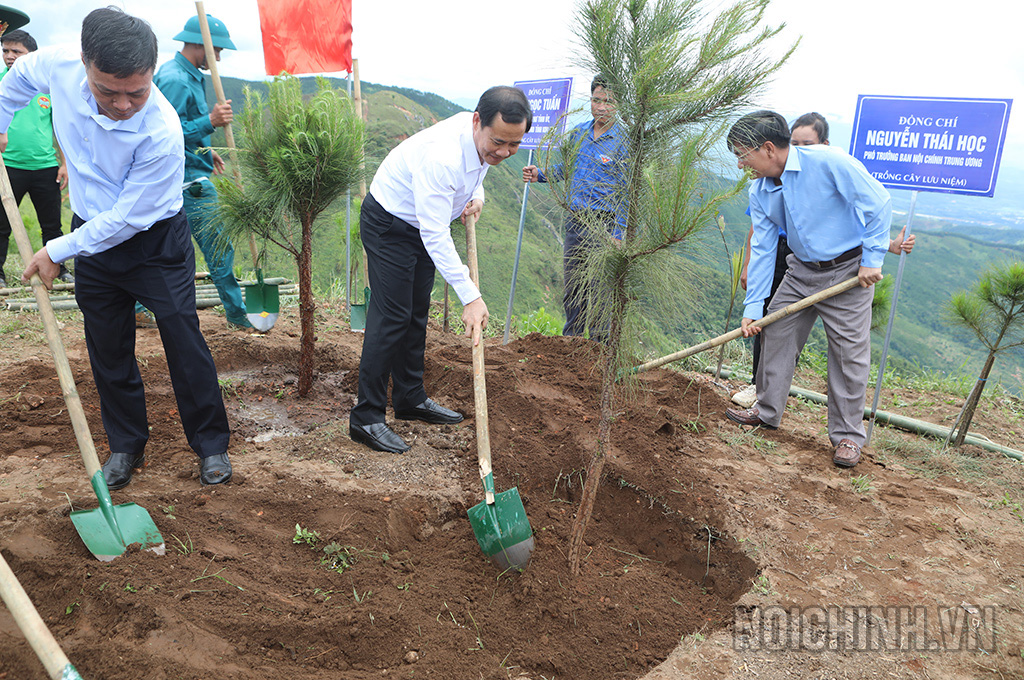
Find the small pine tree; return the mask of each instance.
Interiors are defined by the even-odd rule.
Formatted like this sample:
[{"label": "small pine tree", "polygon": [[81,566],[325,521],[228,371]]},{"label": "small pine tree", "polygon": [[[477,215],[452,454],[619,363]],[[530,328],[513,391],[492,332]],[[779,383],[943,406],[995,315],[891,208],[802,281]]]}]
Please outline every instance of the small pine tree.
[{"label": "small pine tree", "polygon": [[238,161],[241,174],[241,185],[223,179],[218,182],[219,205],[218,214],[229,235],[249,237],[250,232],[282,248],[295,258],[299,274],[300,348],[299,394],[307,395],[312,385],[315,343],[314,313],[315,307],[312,291],[312,242],[315,228],[331,221],[317,219],[350,188],[358,183],[361,175],[363,123],[346,94],[331,87],[326,79],[317,78],[317,92],[304,102],[300,80],[286,75],[275,78],[270,84],[267,101],[257,92],[246,86],[246,107],[234,120],[239,139]]},{"label": "small pine tree", "polygon": [[[714,163],[730,117],[749,105],[790,53],[777,60],[762,53],[766,43],[782,29],[760,27],[768,0],[741,0],[714,18],[706,15],[701,0],[588,0],[578,12],[578,33],[584,52],[581,65],[604,76],[615,98],[626,150],[622,186],[616,187],[626,215],[622,242],[607,237],[602,224],[587,225],[593,244],[579,269],[582,288],[597,292],[586,304],[587,327],[608,329],[602,348],[600,408],[597,442],[590,460],[580,506],[570,536],[569,562],[572,573],[578,574],[584,537],[601,481],[605,453],[610,444],[621,370],[638,362],[643,318],[658,318],[660,302],[691,293],[698,284],[683,268],[686,260],[678,255],[694,242],[694,236],[714,221],[722,203],[741,189],[745,181],[724,187],[714,181]],[[572,174],[573,150],[562,150],[566,177]],[[566,208],[565,188],[552,190]]]},{"label": "small pine tree", "polygon": [[989,352],[978,379],[947,438],[947,443],[952,439],[953,447],[962,445],[969,429],[986,384],[997,354],[1024,344],[1024,263],[1012,262],[1002,266],[996,265],[983,273],[973,289],[958,292],[950,300],[948,311],[951,322],[971,331]]}]

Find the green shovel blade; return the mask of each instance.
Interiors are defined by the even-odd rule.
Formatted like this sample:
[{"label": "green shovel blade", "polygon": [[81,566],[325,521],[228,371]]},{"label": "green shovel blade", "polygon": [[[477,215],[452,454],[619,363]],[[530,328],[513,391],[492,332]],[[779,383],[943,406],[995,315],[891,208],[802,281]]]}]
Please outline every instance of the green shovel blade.
[{"label": "green shovel blade", "polygon": [[69,663],[61,670],[60,680],[83,680],[82,677],[74,667],[74,666]]},{"label": "green shovel blade", "polygon": [[366,315],[371,292],[369,288],[364,288],[364,304],[352,304],[350,308],[350,329],[353,331],[365,331],[366,325]]},{"label": "green shovel blade", "polygon": [[165,552],[164,540],[152,519],[145,509],[133,503],[128,503],[115,506],[111,502],[108,489],[101,471],[97,471],[91,481],[100,504],[98,509],[72,511],[71,519],[86,546],[95,557],[102,561],[109,561],[124,553],[127,545],[139,544],[141,549],[149,549],[161,555]]},{"label": "green shovel blade", "polygon": [[263,283],[262,272],[257,272],[257,282],[244,284],[244,295],[247,318],[256,330],[262,332],[267,332],[274,326],[280,310],[280,299],[278,285]]},{"label": "green shovel blade", "polygon": [[247,318],[252,326],[258,331],[264,333],[270,330],[274,325],[278,317],[277,313],[271,314],[265,311],[257,314],[247,313]]},{"label": "green shovel blade", "polygon": [[514,488],[495,494],[495,501],[493,505],[482,502],[470,508],[468,513],[472,528],[482,551],[505,569],[512,567],[523,569],[527,565],[534,546],[533,534],[518,489]]}]

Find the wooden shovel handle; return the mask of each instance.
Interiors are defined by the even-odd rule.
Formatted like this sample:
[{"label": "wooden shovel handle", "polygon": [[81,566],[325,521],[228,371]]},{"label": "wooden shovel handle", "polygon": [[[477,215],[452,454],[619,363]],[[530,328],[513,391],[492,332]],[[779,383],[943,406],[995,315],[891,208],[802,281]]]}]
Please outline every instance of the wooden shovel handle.
[{"label": "wooden shovel handle", "polygon": [[[206,55],[207,64],[209,68],[218,104],[227,102],[217,66],[216,54],[213,45],[203,1],[197,0],[196,7]],[[241,175],[234,153],[236,148],[231,124],[227,124],[224,128],[226,142],[235,180],[241,187]],[[255,269],[259,270],[258,255],[254,235],[250,231],[249,236],[249,246]]]},{"label": "wooden shovel handle", "polygon": [[[859,285],[859,280],[856,276],[843,282],[816,293],[762,318],[752,323],[751,326],[762,328],[774,322],[817,303],[851,289]],[[629,372],[634,373],[639,373],[665,365],[724,344],[742,336],[742,329],[738,328],[718,337],[637,366]]]},{"label": "wooden shovel handle", "polygon": [[[48,344],[53,357],[63,395],[72,423],[78,445],[90,480],[100,469],[100,465],[78,391],[70,367],[48,292],[38,275],[33,275],[31,281]],[[21,259],[27,265],[33,257],[34,253],[17,205],[6,169],[0,155],[0,195],[17,244]]]},{"label": "wooden shovel handle", "polygon": [[[473,344],[473,368],[476,430],[480,475],[485,485],[485,500],[488,505],[494,504],[493,482],[489,483],[492,473],[485,376],[484,344],[483,339],[474,337],[470,340]],[[476,216],[472,215],[465,218],[468,266],[473,283],[479,287],[479,276],[475,228]]]},{"label": "wooden shovel handle", "polygon": [[[196,7],[206,55],[207,66],[209,68],[218,104],[222,104],[226,102],[224,91],[218,70],[215,50],[213,45],[203,1],[197,0]],[[235,146],[232,129],[229,122],[224,128],[227,146],[233,162]],[[237,166],[235,170],[237,180],[237,170]]]},{"label": "wooden shovel handle", "polygon": [[69,660],[46,625],[8,564],[0,553],[0,596],[31,647],[45,668],[49,677],[54,680],[80,677],[71,665]]}]

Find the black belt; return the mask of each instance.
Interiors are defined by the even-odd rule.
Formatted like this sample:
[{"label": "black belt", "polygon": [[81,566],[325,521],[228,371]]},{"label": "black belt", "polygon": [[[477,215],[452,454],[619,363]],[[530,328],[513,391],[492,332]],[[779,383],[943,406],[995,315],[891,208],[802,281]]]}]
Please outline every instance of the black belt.
[{"label": "black belt", "polygon": [[803,262],[807,266],[819,269],[826,269],[860,256],[862,252],[862,246],[859,245],[841,254],[832,260],[816,262]]},{"label": "black belt", "polygon": [[[181,208],[177,213],[172,216],[156,222],[151,225],[147,231],[152,233],[174,221],[184,214],[184,208]],[[86,221],[79,217],[76,213],[72,213],[72,218],[70,231],[75,231]]]}]

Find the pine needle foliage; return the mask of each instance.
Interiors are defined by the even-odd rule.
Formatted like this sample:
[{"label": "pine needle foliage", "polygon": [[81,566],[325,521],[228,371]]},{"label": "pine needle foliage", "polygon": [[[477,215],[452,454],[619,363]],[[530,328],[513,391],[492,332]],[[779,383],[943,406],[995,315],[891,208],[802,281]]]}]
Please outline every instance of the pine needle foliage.
[{"label": "pine needle foliage", "polygon": [[954,294],[949,303],[948,316],[952,323],[969,330],[989,352],[978,379],[967,399],[946,441],[952,440],[953,447],[962,445],[969,429],[986,384],[997,354],[1024,345],[1024,263],[1014,261],[1003,265],[996,265],[983,272],[974,288]]},{"label": "pine needle foliage", "polygon": [[[582,289],[591,291],[590,299],[582,301],[588,327],[607,329],[601,360],[602,379],[597,444],[589,465],[581,504],[570,538],[569,560],[572,573],[578,573],[583,539],[597,493],[620,392],[631,386],[616,379],[639,360],[644,323],[679,304],[700,285],[679,254],[694,249],[697,235],[714,222],[724,202],[744,188],[745,179],[728,186],[715,179],[714,163],[730,120],[750,105],[796,46],[776,60],[764,50],[783,27],[760,26],[768,0],[741,0],[714,17],[706,13],[701,0],[587,0],[579,7],[577,28],[583,68],[603,75],[614,97],[627,155],[620,185],[614,188],[625,217],[622,241],[613,240],[599,223],[583,225],[592,245],[578,269]],[[566,177],[571,177],[578,149],[569,135],[548,145],[560,157]],[[552,185],[552,192],[567,209],[569,182]]]},{"label": "pine needle foliage", "polygon": [[299,306],[301,327],[299,393],[305,396],[311,388],[315,342],[314,318],[315,306],[312,293],[312,247],[314,230],[334,222],[319,218],[345,194],[346,190],[358,184],[362,173],[363,122],[346,94],[331,87],[326,79],[317,78],[317,92],[304,101],[299,79],[284,74],[271,81],[267,100],[252,88],[246,87],[246,106],[233,123],[239,139],[237,158],[242,184],[224,178],[218,181],[218,216],[228,234],[248,238],[250,233],[285,250],[295,258],[299,274]]}]

